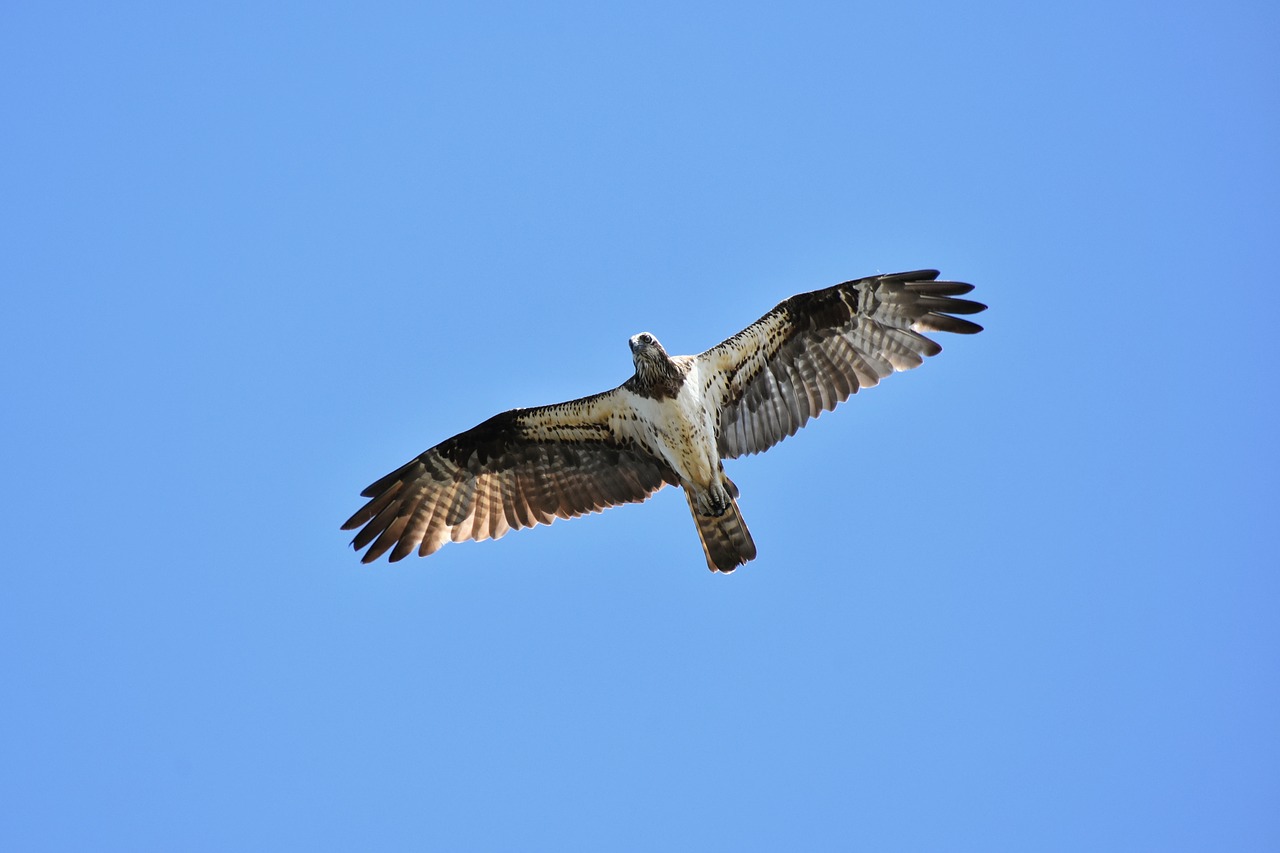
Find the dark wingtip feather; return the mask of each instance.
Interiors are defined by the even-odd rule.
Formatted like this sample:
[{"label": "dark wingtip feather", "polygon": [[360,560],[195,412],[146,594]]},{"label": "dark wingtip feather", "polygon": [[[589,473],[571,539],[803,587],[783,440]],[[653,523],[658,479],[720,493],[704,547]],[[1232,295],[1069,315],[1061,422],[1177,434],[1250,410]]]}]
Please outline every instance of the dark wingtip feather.
[{"label": "dark wingtip feather", "polygon": [[411,481],[420,476],[426,467],[422,460],[422,455],[413,459],[366,487],[361,493],[362,497],[371,498],[376,497],[384,492],[398,481]]},{"label": "dark wingtip feather", "polygon": [[933,281],[940,275],[940,271],[935,269],[922,269],[913,271],[890,274],[880,276],[880,278],[891,281],[914,282],[920,282]]},{"label": "dark wingtip feather", "polygon": [[917,281],[908,283],[908,289],[921,295],[938,296],[957,296],[966,294],[974,290],[974,285],[965,282],[947,281],[934,281]]},{"label": "dark wingtip feather", "polygon": [[393,547],[398,542],[401,531],[396,530],[394,524],[380,533],[362,559],[362,562],[371,562],[377,559]]},{"label": "dark wingtip feather", "polygon": [[405,558],[417,550],[419,542],[414,540],[414,538],[406,533],[400,539],[395,546],[389,558],[389,562],[396,562]]},{"label": "dark wingtip feather", "polygon": [[353,539],[353,545],[358,550],[363,548],[395,524],[398,519],[398,507],[389,505],[380,512],[359,531]]},{"label": "dark wingtip feather", "polygon": [[920,307],[927,309],[932,312],[954,314],[974,314],[979,313],[987,309],[986,305],[975,301],[949,297],[931,296],[921,296],[919,302]]},{"label": "dark wingtip feather", "polygon": [[970,321],[960,318],[938,313],[930,313],[922,317],[918,324],[930,331],[946,332],[960,334],[974,334],[983,331],[983,327]]}]

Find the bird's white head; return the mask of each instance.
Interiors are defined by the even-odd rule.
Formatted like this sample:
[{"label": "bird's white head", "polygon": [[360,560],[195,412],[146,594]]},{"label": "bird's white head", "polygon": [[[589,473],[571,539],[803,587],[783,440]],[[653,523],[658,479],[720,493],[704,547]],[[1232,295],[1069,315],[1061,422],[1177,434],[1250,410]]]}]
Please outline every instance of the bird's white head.
[{"label": "bird's white head", "polygon": [[638,362],[642,359],[654,359],[660,356],[665,356],[666,352],[659,341],[651,333],[643,332],[630,336],[629,345],[633,355],[633,359]]}]

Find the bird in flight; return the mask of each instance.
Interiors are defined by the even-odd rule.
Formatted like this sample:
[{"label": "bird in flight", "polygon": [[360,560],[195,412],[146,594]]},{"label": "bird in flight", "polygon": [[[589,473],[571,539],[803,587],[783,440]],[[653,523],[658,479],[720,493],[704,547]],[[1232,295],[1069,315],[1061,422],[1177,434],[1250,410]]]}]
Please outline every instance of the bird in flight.
[{"label": "bird in flight", "polygon": [[943,349],[923,332],[978,333],[982,327],[959,316],[985,311],[984,304],[959,298],[973,289],[971,284],[938,280],[938,271],[924,270],[862,278],[788,298],[754,323],[713,348],[694,356],[670,356],[654,336],[644,331],[629,338],[635,374],[612,390],[559,404],[509,410],[440,443],[373,483],[361,493],[370,500],[341,526],[345,530],[360,528],[352,543],[367,564],[390,550],[390,561],[432,554],[451,541],[496,539],[513,530],[643,501],[667,484],[683,487],[709,569],[727,574],[754,558],[758,552],[737,505],[738,488],[726,475],[722,461],[763,451],[793,434],[809,420],[892,373],[913,368]]}]

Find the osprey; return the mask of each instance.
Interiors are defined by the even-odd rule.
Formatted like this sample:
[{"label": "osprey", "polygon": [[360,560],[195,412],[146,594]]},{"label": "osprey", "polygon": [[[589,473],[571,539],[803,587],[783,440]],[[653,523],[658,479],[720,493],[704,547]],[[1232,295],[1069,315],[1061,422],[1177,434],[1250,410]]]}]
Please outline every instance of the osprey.
[{"label": "osprey", "polygon": [[497,539],[510,531],[644,500],[667,484],[683,487],[710,570],[729,573],[758,554],[737,504],[738,488],[725,474],[723,460],[763,451],[793,434],[809,420],[894,372],[915,368],[942,348],[921,332],[977,333],[983,327],[956,316],[982,312],[986,305],[957,297],[972,291],[972,284],[939,280],[935,270],[865,277],[786,299],[752,325],[698,356],[673,356],[647,331],[629,338],[636,373],[618,388],[565,403],[506,411],[431,448],[362,491],[369,501],[341,526],[345,530],[361,528],[351,544],[358,550],[373,543],[361,560],[367,564],[390,550],[390,561],[432,554],[450,541]]}]

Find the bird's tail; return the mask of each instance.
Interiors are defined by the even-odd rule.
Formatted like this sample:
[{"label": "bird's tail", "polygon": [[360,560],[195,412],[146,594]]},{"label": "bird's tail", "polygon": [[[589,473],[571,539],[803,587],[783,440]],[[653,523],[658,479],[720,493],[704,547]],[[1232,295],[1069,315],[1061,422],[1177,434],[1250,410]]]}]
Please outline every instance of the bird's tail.
[{"label": "bird's tail", "polygon": [[735,498],[731,495],[725,512],[718,516],[700,514],[696,508],[693,494],[686,487],[685,492],[710,570],[729,573],[757,556],[757,549],[740,512]]}]

